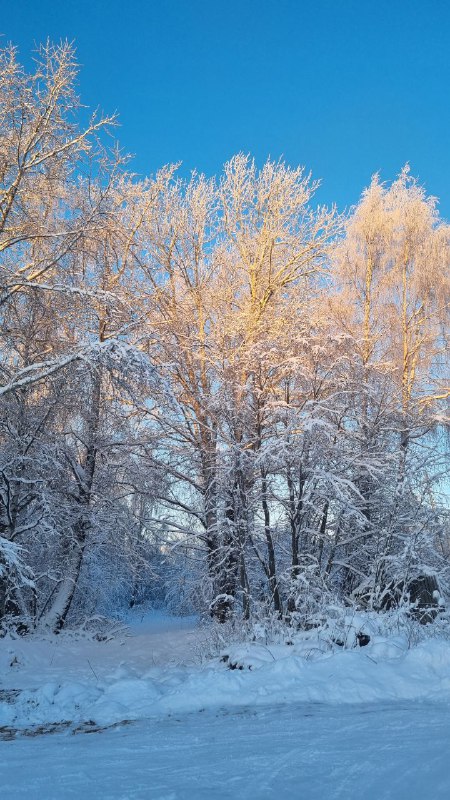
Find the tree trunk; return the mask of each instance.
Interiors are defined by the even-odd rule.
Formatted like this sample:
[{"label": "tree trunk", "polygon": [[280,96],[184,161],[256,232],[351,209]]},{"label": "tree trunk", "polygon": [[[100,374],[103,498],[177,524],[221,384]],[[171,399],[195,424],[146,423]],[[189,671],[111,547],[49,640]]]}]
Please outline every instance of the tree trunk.
[{"label": "tree trunk", "polygon": [[264,516],[264,524],[268,558],[268,579],[271,596],[273,600],[275,610],[281,618],[283,610],[276,572],[276,566],[275,551],[271,532],[270,519],[270,512],[267,497],[267,478],[264,469],[261,469],[261,488],[262,504]]},{"label": "tree trunk", "polygon": [[66,544],[66,553],[65,574],[50,597],[46,607],[41,614],[39,627],[51,630],[56,633],[62,629],[66,621],[77,588],[80,575],[91,522],[91,512],[92,496],[97,454],[97,442],[100,419],[101,401],[101,371],[99,367],[92,373],[92,378],[90,412],[87,427],[85,456],[81,466],[82,476],[78,481],[78,503],[79,509],[78,518],[73,527],[72,537]]}]

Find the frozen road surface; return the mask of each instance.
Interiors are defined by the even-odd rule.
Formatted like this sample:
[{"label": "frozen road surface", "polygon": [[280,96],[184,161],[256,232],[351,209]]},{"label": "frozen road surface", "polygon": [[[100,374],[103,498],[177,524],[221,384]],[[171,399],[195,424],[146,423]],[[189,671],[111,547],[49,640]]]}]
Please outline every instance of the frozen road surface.
[{"label": "frozen road surface", "polygon": [[279,800],[385,800],[448,800],[450,796],[450,708],[446,705],[396,703],[388,705],[361,705],[347,706],[301,705],[251,710],[210,712],[174,716],[162,721],[142,721],[101,732],[75,735],[69,732],[0,742],[0,796],[8,800],[64,800],[68,798],[91,800],[261,800],[272,798]]}]

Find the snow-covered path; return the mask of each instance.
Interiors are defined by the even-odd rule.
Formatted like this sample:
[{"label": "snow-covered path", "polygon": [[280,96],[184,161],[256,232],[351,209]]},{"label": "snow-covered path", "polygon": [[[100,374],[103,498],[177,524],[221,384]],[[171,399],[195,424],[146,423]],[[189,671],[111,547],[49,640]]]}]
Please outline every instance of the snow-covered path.
[{"label": "snow-covered path", "polygon": [[96,734],[47,736],[0,743],[0,776],[1,796],[10,800],[64,800],[69,797],[88,800],[306,800],[447,800],[450,796],[449,744],[450,740],[450,715],[448,707],[404,703],[386,706],[364,705],[341,707],[295,705],[291,707],[236,711],[230,714],[207,712],[177,716],[161,721],[143,721]]},{"label": "snow-covered path", "polygon": [[94,678],[101,682],[109,679],[121,669],[123,673],[130,667],[135,674],[141,674],[153,668],[166,668],[181,665],[187,666],[198,663],[203,634],[198,627],[198,617],[173,617],[161,611],[151,611],[144,615],[137,611],[127,618],[127,624],[116,637],[106,642],[100,642],[87,638],[72,637],[68,634],[55,637],[27,637],[10,640],[6,637],[0,640],[0,688],[32,688],[49,681],[90,680]]}]

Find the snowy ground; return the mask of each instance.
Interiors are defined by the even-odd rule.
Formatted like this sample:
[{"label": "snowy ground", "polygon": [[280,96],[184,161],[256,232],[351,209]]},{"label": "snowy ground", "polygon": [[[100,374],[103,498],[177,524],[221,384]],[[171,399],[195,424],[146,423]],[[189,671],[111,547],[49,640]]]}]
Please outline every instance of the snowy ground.
[{"label": "snowy ground", "polygon": [[0,797],[45,800],[69,798],[127,800],[154,798],[160,800],[302,798],[356,798],[433,799],[450,797],[450,771],[447,766],[450,735],[450,643],[442,639],[429,640],[409,649],[404,638],[373,636],[368,647],[332,651],[300,636],[291,646],[255,644],[229,647],[227,660],[244,668],[231,670],[219,659],[201,661],[205,634],[193,618],[177,619],[154,613],[147,617],[133,616],[129,634],[104,643],[67,636],[45,639],[0,639],[0,753]]},{"label": "snowy ground", "polygon": [[141,722],[101,733],[86,735],[58,735],[0,743],[0,774],[1,796],[10,800],[64,800],[69,797],[90,800],[296,800],[446,800],[450,797],[450,771],[448,767],[448,744],[450,740],[450,709],[436,706],[395,703],[391,705],[333,707],[298,705],[273,709],[244,710],[226,715],[222,713],[189,714],[158,721]]}]

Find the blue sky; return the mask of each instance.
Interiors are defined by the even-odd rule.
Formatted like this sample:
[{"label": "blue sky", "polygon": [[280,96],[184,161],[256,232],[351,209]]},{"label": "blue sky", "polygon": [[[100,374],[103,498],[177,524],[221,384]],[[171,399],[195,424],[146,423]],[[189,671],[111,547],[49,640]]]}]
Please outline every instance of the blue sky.
[{"label": "blue sky", "polygon": [[324,203],[336,202],[341,209],[355,202],[373,172],[380,171],[383,178],[390,181],[407,161],[428,191],[440,198],[441,214],[450,219],[450,3],[444,0],[247,0],[15,0],[0,10],[0,28],[4,41],[14,41],[27,64],[35,42],[68,38],[76,43],[81,68],[80,93],[84,103],[120,113],[121,127],[118,134],[124,149],[136,154],[132,168],[142,174],[150,174],[166,162],[182,161],[185,173],[195,168],[208,174],[218,173],[224,161],[238,151],[251,152],[260,164],[267,156],[282,157],[292,165],[303,164],[324,182],[317,198]]}]

